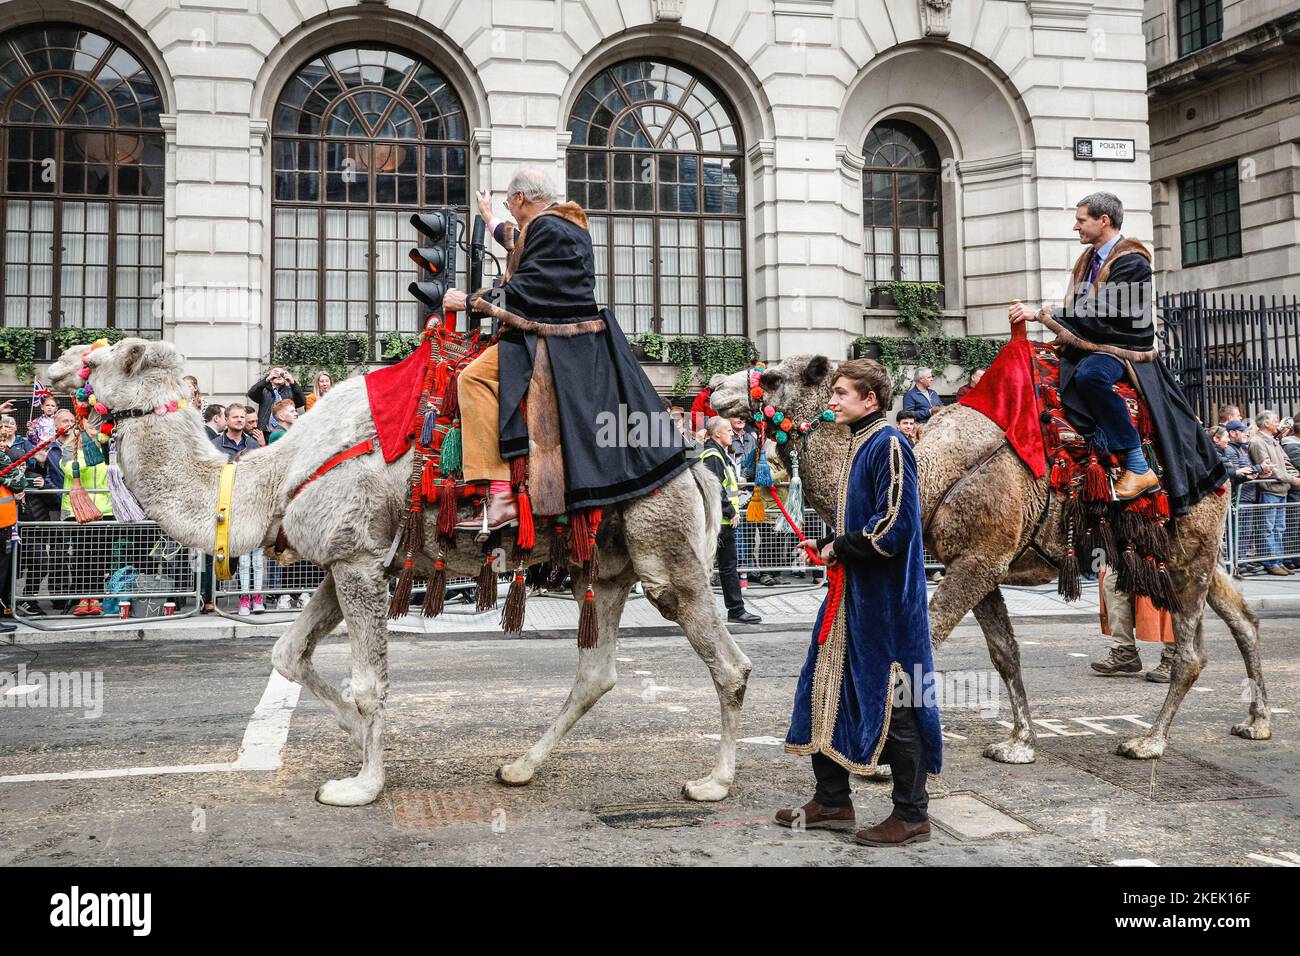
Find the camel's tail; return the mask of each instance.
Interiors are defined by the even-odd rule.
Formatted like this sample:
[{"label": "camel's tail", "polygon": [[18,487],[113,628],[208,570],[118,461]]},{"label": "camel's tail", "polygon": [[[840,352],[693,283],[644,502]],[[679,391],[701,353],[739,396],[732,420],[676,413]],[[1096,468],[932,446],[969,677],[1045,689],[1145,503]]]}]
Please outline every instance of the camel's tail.
[{"label": "camel's tail", "polygon": [[1207,603],[1234,633],[1244,631],[1258,638],[1260,622],[1233,583],[1227,572],[1220,566],[1216,566],[1210,580],[1207,598]]},{"label": "camel's tail", "polygon": [[721,484],[713,473],[704,465],[697,463],[688,469],[693,476],[703,499],[706,524],[705,533],[702,539],[696,544],[703,549],[698,556],[707,567],[712,567],[716,551],[718,538],[721,527]]}]

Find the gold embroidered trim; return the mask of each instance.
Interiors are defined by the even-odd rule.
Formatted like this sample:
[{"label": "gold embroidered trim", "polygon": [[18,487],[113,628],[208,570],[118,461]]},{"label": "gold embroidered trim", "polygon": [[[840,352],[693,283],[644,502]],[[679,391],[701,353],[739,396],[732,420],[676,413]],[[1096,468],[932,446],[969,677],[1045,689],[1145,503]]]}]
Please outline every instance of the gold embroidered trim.
[{"label": "gold embroidered trim", "polygon": [[[817,752],[821,752],[849,771],[860,774],[872,774],[877,771],[879,758],[886,743],[892,716],[892,708],[894,692],[899,677],[904,675],[904,670],[898,662],[892,662],[887,682],[886,695],[881,732],[875,747],[869,764],[856,763],[835,749],[828,738],[824,744],[818,744],[815,733],[813,741],[808,744],[784,744],[785,751],[796,755],[807,756]],[[931,778],[937,780],[939,775],[935,774],[927,774]]]},{"label": "gold embroidered trim", "polygon": [[898,436],[891,436],[889,453],[890,479],[887,512],[877,521],[876,528],[867,536],[873,548],[884,557],[894,557],[893,553],[885,551],[879,544],[879,539],[888,533],[896,522],[901,506],[904,476],[903,458]]}]

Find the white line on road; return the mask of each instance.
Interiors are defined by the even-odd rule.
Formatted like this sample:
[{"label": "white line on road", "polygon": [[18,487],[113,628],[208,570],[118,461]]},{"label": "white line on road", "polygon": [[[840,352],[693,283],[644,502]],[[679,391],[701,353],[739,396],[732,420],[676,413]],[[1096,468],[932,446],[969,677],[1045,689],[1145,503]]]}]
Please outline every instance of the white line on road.
[{"label": "white line on road", "polygon": [[1288,867],[1300,867],[1300,854],[1285,852],[1281,855],[1294,858],[1290,860],[1284,860],[1262,854],[1253,853],[1247,854],[1248,858],[1275,866]]},{"label": "white line on road", "polygon": [[275,770],[281,766],[281,752],[287,739],[290,721],[302,687],[288,681],[277,672],[272,671],[265,690],[246,729],[237,760],[230,763],[102,769],[81,771],[23,774],[0,776],[0,784],[30,782],[113,778],[142,776],[222,772]]},{"label": "white line on road", "polygon": [[1111,861],[1113,866],[1124,867],[1156,867],[1159,865],[1146,858],[1132,858],[1130,859],[1119,859]]}]

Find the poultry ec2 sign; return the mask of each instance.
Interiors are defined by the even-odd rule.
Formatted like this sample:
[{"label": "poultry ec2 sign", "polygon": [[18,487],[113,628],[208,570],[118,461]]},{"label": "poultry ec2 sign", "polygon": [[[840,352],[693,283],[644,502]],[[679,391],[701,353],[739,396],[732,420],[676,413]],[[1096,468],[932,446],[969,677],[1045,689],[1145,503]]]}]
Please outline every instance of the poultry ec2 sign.
[{"label": "poultry ec2 sign", "polygon": [[1074,159],[1084,161],[1100,161],[1135,162],[1136,158],[1135,141],[1131,139],[1076,138],[1074,140]]}]

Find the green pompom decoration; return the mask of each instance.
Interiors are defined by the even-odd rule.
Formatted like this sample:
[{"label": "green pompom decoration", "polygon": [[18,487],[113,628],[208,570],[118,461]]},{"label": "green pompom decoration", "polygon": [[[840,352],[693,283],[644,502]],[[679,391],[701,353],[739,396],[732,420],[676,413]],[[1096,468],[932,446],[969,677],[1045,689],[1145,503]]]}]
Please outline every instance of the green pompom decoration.
[{"label": "green pompom decoration", "polygon": [[762,411],[758,411],[753,414],[753,420],[760,423],[764,421],[764,415]]},{"label": "green pompom decoration", "polygon": [[785,417],[785,413],[782,411],[776,411],[774,414],[772,419],[775,424],[779,425],[783,421]]},{"label": "green pompom decoration", "polygon": [[828,409],[822,411],[820,418],[824,421],[833,421],[835,416],[834,412]]},{"label": "green pompom decoration", "polygon": [[778,431],[774,437],[774,439],[778,445],[784,444],[788,439],[788,434],[784,431]]},{"label": "green pompom decoration", "polygon": [[448,431],[442,444],[439,465],[440,474],[444,477],[458,476],[462,469],[463,461],[462,439],[460,426],[458,421]]}]

